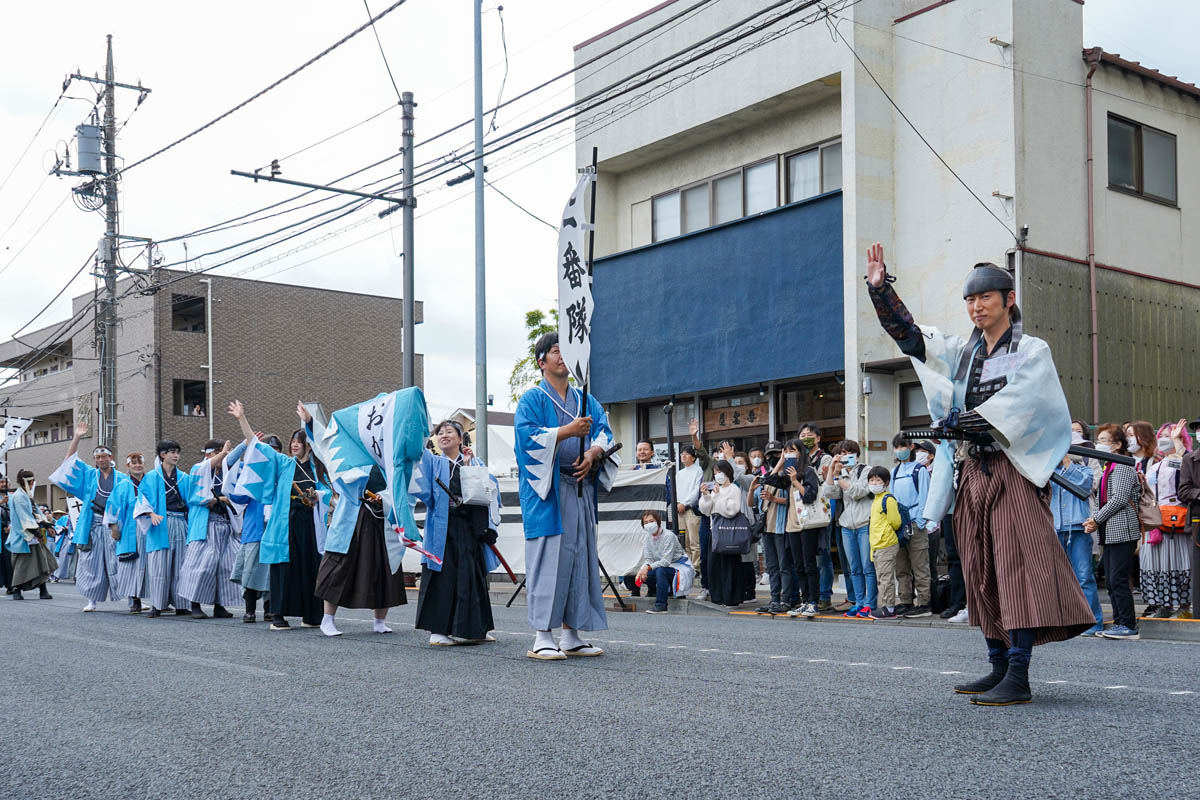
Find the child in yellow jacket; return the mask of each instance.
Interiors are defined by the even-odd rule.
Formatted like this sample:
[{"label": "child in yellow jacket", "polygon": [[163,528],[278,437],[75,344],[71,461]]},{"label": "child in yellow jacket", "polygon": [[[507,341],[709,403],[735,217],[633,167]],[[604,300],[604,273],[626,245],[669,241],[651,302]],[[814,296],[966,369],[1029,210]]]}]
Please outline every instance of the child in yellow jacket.
[{"label": "child in yellow jacket", "polygon": [[903,524],[898,501],[887,489],[890,482],[890,474],[886,468],[875,466],[868,472],[868,488],[873,496],[870,515],[869,536],[871,555],[876,574],[879,597],[877,608],[870,615],[875,619],[896,619],[895,607],[897,598],[896,581],[896,560],[899,549],[899,538],[897,533]]}]

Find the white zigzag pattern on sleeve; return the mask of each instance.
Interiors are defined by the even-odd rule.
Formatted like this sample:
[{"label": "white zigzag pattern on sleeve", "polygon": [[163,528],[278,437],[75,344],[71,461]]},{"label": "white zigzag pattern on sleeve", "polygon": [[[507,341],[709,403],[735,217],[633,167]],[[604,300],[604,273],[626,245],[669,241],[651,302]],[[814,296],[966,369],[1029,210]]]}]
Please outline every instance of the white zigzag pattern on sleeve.
[{"label": "white zigzag pattern on sleeve", "polygon": [[533,443],[539,450],[548,451],[550,458],[544,462],[537,460],[532,453],[528,453],[530,461],[526,466],[533,479],[529,482],[541,499],[547,498],[552,485],[554,461],[553,457],[555,444],[557,436],[557,428],[549,428],[531,436]]}]

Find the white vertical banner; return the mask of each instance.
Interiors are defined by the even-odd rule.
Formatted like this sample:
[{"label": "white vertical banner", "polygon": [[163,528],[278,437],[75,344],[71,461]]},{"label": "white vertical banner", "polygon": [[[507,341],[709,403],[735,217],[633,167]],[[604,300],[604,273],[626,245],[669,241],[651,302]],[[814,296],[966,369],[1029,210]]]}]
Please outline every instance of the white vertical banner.
[{"label": "white vertical banner", "polygon": [[19,440],[21,436],[32,424],[33,419],[8,417],[5,422],[3,439],[0,443],[0,477],[6,477],[6,469],[4,458],[6,454]]},{"label": "white vertical banner", "polygon": [[559,234],[556,264],[559,292],[559,347],[564,361],[576,381],[581,385],[587,382],[589,370],[591,342],[591,325],[593,313],[592,282],[586,261],[585,235],[592,227],[587,221],[585,206],[587,194],[596,176],[589,171],[581,176],[564,210]]}]

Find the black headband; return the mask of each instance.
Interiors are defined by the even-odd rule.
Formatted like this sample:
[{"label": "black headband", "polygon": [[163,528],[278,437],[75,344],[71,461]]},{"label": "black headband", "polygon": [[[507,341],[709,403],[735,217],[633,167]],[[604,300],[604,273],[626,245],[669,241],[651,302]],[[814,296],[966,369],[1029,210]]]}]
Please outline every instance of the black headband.
[{"label": "black headband", "polygon": [[1014,283],[1013,276],[1007,271],[991,263],[983,262],[976,265],[968,275],[963,288],[963,298],[990,291],[998,291],[1006,294],[1014,289]]}]

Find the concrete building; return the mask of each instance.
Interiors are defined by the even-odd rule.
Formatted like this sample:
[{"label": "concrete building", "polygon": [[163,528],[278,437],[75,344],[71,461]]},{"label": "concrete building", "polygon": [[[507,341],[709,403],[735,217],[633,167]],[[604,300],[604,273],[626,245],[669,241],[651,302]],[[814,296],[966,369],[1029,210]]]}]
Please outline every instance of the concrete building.
[{"label": "concrete building", "polygon": [[[665,439],[664,399],[674,396],[677,439],[691,416],[701,418],[706,442],[730,437],[743,447],[793,435],[804,420],[820,422],[828,440],[844,435],[868,445],[877,461],[887,460],[894,431],[929,421],[916,375],[879,325],[864,286],[865,250],[882,241],[897,289],[919,322],[966,334],[971,329],[961,302],[961,283],[971,264],[989,260],[1015,270],[1027,330],[1050,341],[1074,417],[1093,422],[1145,418],[1157,423],[1197,413],[1200,385],[1193,373],[1200,332],[1200,88],[1083,43],[1080,0],[884,0],[792,4],[767,12],[766,0],[724,0],[671,21],[686,5],[668,1],[576,47],[577,65],[630,42],[577,73],[576,100],[591,107],[577,119],[576,163],[584,167],[599,150],[592,377],[595,394],[608,404],[620,440]],[[614,82],[660,62],[629,93]],[[694,44],[726,28],[728,32],[697,49]]]},{"label": "concrete building", "polygon": [[[118,432],[116,454],[120,469],[128,452],[141,451],[152,466],[156,441],[168,436],[181,442],[185,466],[196,462],[209,436],[236,440],[241,434],[225,409],[232,399],[241,399],[256,430],[275,433],[285,440],[299,426],[294,409],[298,399],[319,401],[329,412],[401,385],[401,299],[225,277],[159,270],[147,284],[163,288],[132,293],[118,303]],[[73,299],[77,323],[52,325],[0,345],[0,368],[14,371],[0,390],[0,409],[9,415],[37,419],[6,457],[9,475],[28,467],[38,476],[38,500],[60,502],[63,492],[48,485],[47,476],[62,462],[77,419],[88,418],[90,430],[79,451],[88,460],[95,442],[99,383],[92,293]],[[134,284],[131,277],[118,282],[118,297]],[[423,358],[416,356],[417,384],[423,383]],[[421,322],[422,305],[417,303],[417,323]]]}]

